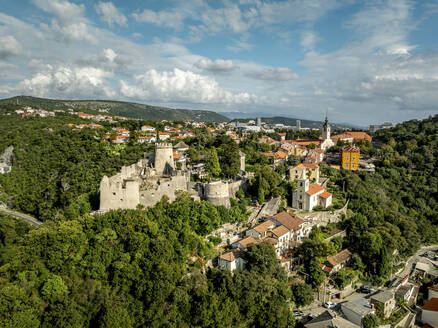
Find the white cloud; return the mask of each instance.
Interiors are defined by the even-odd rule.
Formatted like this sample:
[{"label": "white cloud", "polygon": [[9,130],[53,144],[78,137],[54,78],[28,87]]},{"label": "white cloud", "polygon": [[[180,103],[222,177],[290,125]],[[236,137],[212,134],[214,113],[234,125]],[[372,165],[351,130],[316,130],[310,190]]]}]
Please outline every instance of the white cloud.
[{"label": "white cloud", "polygon": [[117,24],[121,26],[126,26],[127,24],[127,20],[126,16],[121,13],[114,5],[112,2],[100,2],[99,0],[99,2],[95,7],[97,13],[101,16],[101,20],[105,22],[110,26],[114,25],[112,24]]},{"label": "white cloud", "polygon": [[150,10],[146,9],[139,13],[133,13],[132,15],[136,21],[149,23],[154,24],[165,27],[177,29],[181,28],[183,26],[184,16],[181,12],[175,11],[163,11],[157,12]]},{"label": "white cloud", "polygon": [[288,68],[280,67],[277,68],[272,69],[268,69],[261,71],[251,72],[247,73],[247,76],[253,78],[253,79],[271,81],[286,81],[296,79],[300,76]]},{"label": "white cloud", "polygon": [[20,43],[16,40],[14,36],[8,35],[6,36],[0,36],[0,59],[5,59],[9,57],[19,56],[22,52],[22,47]]},{"label": "white cloud", "polygon": [[199,69],[203,70],[217,73],[230,71],[235,69],[237,67],[233,64],[233,60],[228,60],[218,59],[214,61],[211,60],[207,58],[202,58],[193,65]]},{"label": "white cloud", "polygon": [[73,68],[65,66],[61,66],[55,69],[52,68],[35,74],[30,79],[25,79],[16,86],[15,90],[26,94],[43,97],[69,97],[73,98],[99,96],[111,97],[116,95],[110,87],[106,78],[112,77],[112,73],[93,67]]},{"label": "white cloud", "polygon": [[120,82],[120,91],[122,95],[129,98],[142,99],[149,101],[172,102],[185,102],[205,104],[225,103],[226,104],[247,104],[256,101],[256,97],[247,93],[233,93],[222,89],[214,79],[188,71],[183,71],[175,68],[173,71],[167,71],[159,72],[154,69],[152,69],[143,74],[135,76],[136,84],[132,85],[122,79]]},{"label": "white cloud", "polygon": [[320,39],[317,35],[317,34],[311,31],[306,31],[301,34],[301,39],[300,43],[302,47],[305,51],[312,50],[315,46],[315,45]]},{"label": "white cloud", "polygon": [[85,12],[85,8],[84,4],[78,5],[65,0],[33,0],[34,3],[41,9],[49,13],[54,15],[50,25],[42,23],[40,28],[52,34],[52,37],[63,42],[80,41],[85,41],[94,44],[98,42],[97,38],[94,35],[94,29],[90,27],[88,21],[84,16]]}]

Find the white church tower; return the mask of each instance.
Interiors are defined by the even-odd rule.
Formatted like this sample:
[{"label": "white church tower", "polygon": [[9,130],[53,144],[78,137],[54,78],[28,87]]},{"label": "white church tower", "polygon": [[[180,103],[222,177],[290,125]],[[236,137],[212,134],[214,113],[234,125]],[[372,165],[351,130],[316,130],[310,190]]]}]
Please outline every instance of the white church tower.
[{"label": "white church tower", "polygon": [[322,141],[320,147],[324,151],[333,146],[334,146],[334,142],[331,139],[331,128],[329,123],[328,120],[327,113],[326,116],[323,126],[322,135]]}]

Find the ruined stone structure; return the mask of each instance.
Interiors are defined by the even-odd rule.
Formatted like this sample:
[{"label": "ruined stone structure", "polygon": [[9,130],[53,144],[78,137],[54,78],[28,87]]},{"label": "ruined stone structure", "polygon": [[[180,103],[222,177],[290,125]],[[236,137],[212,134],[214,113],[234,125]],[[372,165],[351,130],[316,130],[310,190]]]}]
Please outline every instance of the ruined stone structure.
[{"label": "ruined stone structure", "polygon": [[209,183],[196,183],[190,182],[190,170],[179,170],[175,169],[175,163],[171,144],[157,143],[155,149],[155,155],[151,154],[145,154],[144,158],[137,163],[122,168],[121,172],[111,177],[104,176],[100,184],[100,210],[105,211],[116,209],[134,209],[140,204],[146,207],[152,206],[159,202],[165,195],[170,201],[174,201],[176,197],[175,192],[179,190],[189,192],[195,200],[203,199],[211,202],[216,205],[230,206],[230,197],[234,197],[236,192],[242,187],[245,181],[241,180],[229,183],[230,182],[217,181]]}]

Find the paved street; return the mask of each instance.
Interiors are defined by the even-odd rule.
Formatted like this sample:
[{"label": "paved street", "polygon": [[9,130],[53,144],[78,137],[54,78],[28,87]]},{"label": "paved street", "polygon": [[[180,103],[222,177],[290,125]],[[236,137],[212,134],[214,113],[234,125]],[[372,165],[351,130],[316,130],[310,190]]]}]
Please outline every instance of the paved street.
[{"label": "paved street", "polygon": [[15,218],[18,218],[23,219],[32,225],[36,227],[39,227],[43,222],[40,221],[31,216],[26,214],[13,211],[9,210],[5,208],[0,208],[0,212],[1,211],[9,216],[11,216]]}]

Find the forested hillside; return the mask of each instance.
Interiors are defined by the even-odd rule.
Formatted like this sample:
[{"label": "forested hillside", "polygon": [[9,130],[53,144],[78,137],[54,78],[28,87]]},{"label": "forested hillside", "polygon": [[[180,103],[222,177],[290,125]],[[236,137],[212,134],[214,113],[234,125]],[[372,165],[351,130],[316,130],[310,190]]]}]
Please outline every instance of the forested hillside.
[{"label": "forested hillside", "polygon": [[212,243],[206,243],[200,235],[226,221],[233,221],[245,218],[242,212],[214,206],[206,202],[192,202],[188,196],[181,195],[179,199],[171,204],[163,202],[148,210],[115,211],[98,217],[84,216],[75,220],[51,222],[36,230],[31,230],[23,224],[0,216],[0,326],[8,327],[199,327],[293,327],[293,318],[289,305],[292,296],[285,273],[278,263],[272,246],[265,244],[251,246],[247,254],[248,269],[232,275],[228,272],[210,269],[203,275],[199,268],[203,257],[208,257],[212,249]]},{"label": "forested hillside", "polygon": [[339,171],[332,170],[330,174],[333,182],[337,184],[340,191],[344,182],[346,183],[345,199],[350,199],[350,207],[356,215],[344,222],[348,232],[348,238],[349,246],[361,256],[363,263],[363,269],[380,282],[389,275],[392,263],[397,263],[397,252],[403,257],[414,253],[421,244],[438,244],[438,116],[421,121],[408,121],[392,129],[378,131],[375,136],[375,140],[383,142],[382,146],[377,149],[378,162],[376,173]]},{"label": "forested hillside", "polygon": [[118,146],[103,140],[105,129],[84,129],[80,130],[69,127],[67,123],[80,123],[87,122],[70,115],[47,118],[30,118],[22,119],[15,115],[8,116],[2,115],[0,121],[0,152],[10,145],[14,145],[14,159],[12,172],[6,175],[0,175],[0,200],[13,202],[17,209],[33,215],[42,220],[58,218],[72,218],[88,212],[94,207],[98,206],[98,189],[101,178],[105,175],[113,175],[119,170],[121,166],[134,163],[141,157],[145,150],[145,146],[128,144],[122,146]]},{"label": "forested hillside", "polygon": [[58,100],[32,97],[28,96],[19,96],[0,100],[0,104],[18,104],[21,106],[29,106],[48,109],[62,109],[73,108],[77,110],[108,110],[109,114],[141,119],[168,120],[182,121],[187,120],[213,122],[225,122],[229,120],[227,117],[211,111],[201,110],[175,109],[128,102],[103,100]]}]

